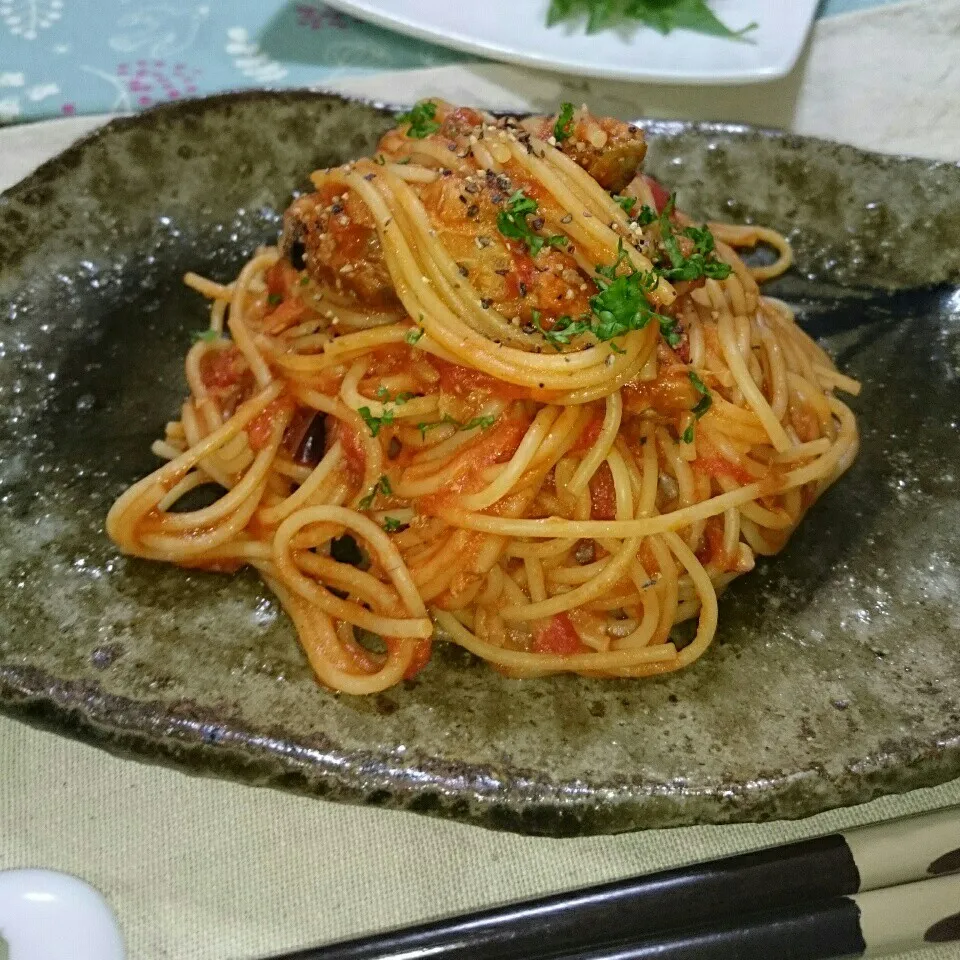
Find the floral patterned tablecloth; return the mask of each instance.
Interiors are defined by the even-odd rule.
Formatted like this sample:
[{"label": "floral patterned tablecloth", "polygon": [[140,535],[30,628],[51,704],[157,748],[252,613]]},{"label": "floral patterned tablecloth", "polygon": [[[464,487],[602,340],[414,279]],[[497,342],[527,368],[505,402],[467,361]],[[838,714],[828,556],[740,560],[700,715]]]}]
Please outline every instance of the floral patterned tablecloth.
[{"label": "floral patterned tablecloth", "polygon": [[[445,65],[470,59],[466,55],[384,30],[335,11],[315,0],[51,0],[0,0],[0,124],[75,114],[135,111],[163,101],[246,87],[317,86],[350,75]],[[875,6],[890,0],[825,0],[818,13],[822,16]]]}]

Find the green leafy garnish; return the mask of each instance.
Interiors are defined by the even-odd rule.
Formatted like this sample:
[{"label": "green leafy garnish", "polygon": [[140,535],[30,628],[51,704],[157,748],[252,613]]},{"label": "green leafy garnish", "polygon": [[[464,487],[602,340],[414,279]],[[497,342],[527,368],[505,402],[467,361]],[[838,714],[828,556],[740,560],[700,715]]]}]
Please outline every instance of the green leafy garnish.
[{"label": "green leafy garnish", "polygon": [[383,528],[386,532],[391,533],[399,531],[406,524],[398,518],[388,516],[384,518],[383,524]]},{"label": "green leafy garnish", "polygon": [[568,138],[572,133],[572,126],[574,110],[573,104],[569,102],[563,102],[554,126],[553,135],[558,144]]},{"label": "green leafy garnish", "polygon": [[278,293],[270,293],[267,298],[267,303],[272,306],[276,306],[283,302],[283,298],[282,294]]},{"label": "green leafy garnish", "polygon": [[596,284],[601,288],[599,293],[590,298],[590,305],[595,318],[591,330],[599,341],[607,341],[633,330],[642,330],[655,317],[660,321],[662,329],[664,320],[673,322],[655,313],[645,295],[657,286],[658,280],[656,273],[638,271],[630,263],[630,273],[616,273],[619,266],[628,258],[620,242],[617,261],[613,265],[597,268]]},{"label": "green leafy garnish", "polygon": [[625,213],[629,216],[637,202],[635,197],[619,195],[613,195],[612,199],[623,209]]},{"label": "green leafy garnish", "polygon": [[640,212],[636,215],[635,219],[640,226],[646,226],[654,222],[658,219],[656,212],[653,208],[648,205],[644,204],[641,208]]},{"label": "green leafy garnish", "polygon": [[414,327],[405,334],[404,341],[411,346],[416,344],[423,336],[425,332],[421,327]]},{"label": "green leafy garnish", "polygon": [[388,402],[392,401],[395,405],[400,406],[406,403],[417,396],[416,394],[408,391],[404,391],[391,398],[388,389],[382,385],[376,389],[376,394],[377,399],[383,402]]},{"label": "green leafy garnish", "polygon": [[460,425],[459,428],[462,431],[467,431],[478,428],[483,429],[487,429],[492,426],[496,419],[495,415],[482,415],[474,418]]},{"label": "green leafy garnish", "polygon": [[536,200],[525,195],[522,188],[510,196],[504,208],[498,213],[497,224],[500,233],[507,237],[525,242],[532,256],[536,257],[545,245],[564,246],[568,241],[564,235],[556,235],[544,237],[535,232],[526,219],[537,212],[538,205]]},{"label": "green leafy garnish", "polygon": [[621,355],[625,355],[626,351],[617,344],[616,341],[611,340],[609,343],[611,350],[616,354]]},{"label": "green leafy garnish", "polygon": [[694,431],[695,423],[712,407],[712,397],[708,389],[696,372],[691,370],[689,374],[689,378],[694,387],[701,395],[699,400],[691,410],[694,418],[683,432],[682,439],[684,443],[692,443],[694,438]]},{"label": "green leafy garnish", "polygon": [[304,274],[299,281],[299,286],[307,286],[310,282],[310,278],[308,274]]},{"label": "green leafy garnish", "polygon": [[545,330],[541,324],[541,312],[533,309],[532,314],[533,324],[549,344],[560,352],[561,346],[568,345],[572,339],[585,333],[590,332],[591,328],[589,321],[584,319],[575,320],[568,315],[563,315],[555,320],[552,327]]},{"label": "green leafy garnish", "polygon": [[678,346],[682,340],[682,336],[679,329],[678,321],[670,317],[663,316],[658,314],[659,323],[662,336],[669,346],[674,347]]},{"label": "green leafy garnish", "polygon": [[674,232],[670,217],[675,205],[675,193],[671,195],[659,219],[662,246],[670,260],[671,266],[662,270],[663,275],[670,280],[694,280],[704,277],[720,280],[727,278],[731,272],[731,266],[715,258],[714,252],[714,239],[709,229],[705,226],[701,228],[687,227],[682,235],[694,241],[694,252],[688,256],[684,255]]},{"label": "green leafy garnish", "polygon": [[423,139],[440,129],[441,124],[434,120],[437,108],[435,103],[428,101],[420,101],[411,110],[398,116],[398,121],[402,123],[408,123],[409,127],[405,134],[408,138]]},{"label": "green leafy garnish", "polygon": [[392,493],[392,488],[389,479],[386,475],[381,475],[368,494],[359,501],[359,507],[363,510],[370,509],[378,494],[382,494],[389,497]]},{"label": "green leafy garnish", "polygon": [[476,417],[466,422],[461,422],[446,413],[441,420],[430,422],[417,423],[417,427],[421,433],[422,438],[426,438],[427,432],[438,427],[446,425],[452,425],[458,430],[465,431],[478,428],[486,429],[493,425],[496,419],[495,415],[487,415]]},{"label": "green leafy garnish", "polygon": [[372,437],[376,437],[379,433],[381,427],[386,426],[392,423],[394,418],[393,410],[384,409],[382,415],[378,417],[373,415],[369,407],[363,406],[357,410],[369,429]]},{"label": "green leafy garnish", "polygon": [[547,25],[551,26],[564,21],[586,17],[586,32],[592,33],[634,22],[650,27],[665,35],[674,29],[684,29],[726,38],[739,39],[758,26],[753,22],[738,30],[730,28],[711,11],[705,0],[552,0],[547,15]]},{"label": "green leafy garnish", "polygon": [[192,338],[193,342],[197,342],[201,341],[211,343],[221,339],[221,335],[218,331],[211,329],[200,331],[194,331],[192,334]]}]

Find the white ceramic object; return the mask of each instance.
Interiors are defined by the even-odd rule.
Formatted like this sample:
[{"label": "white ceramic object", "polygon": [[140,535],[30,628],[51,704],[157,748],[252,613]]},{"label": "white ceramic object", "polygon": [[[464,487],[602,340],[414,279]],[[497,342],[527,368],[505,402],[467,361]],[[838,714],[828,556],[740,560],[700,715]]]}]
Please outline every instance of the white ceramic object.
[{"label": "white ceramic object", "polygon": [[588,36],[581,25],[545,26],[549,0],[482,0],[457,4],[446,0],[325,0],[331,7],[397,31],[485,57],[566,73],[615,79],[677,84],[736,84],[767,81],[786,76],[798,60],[819,0],[711,0],[711,8],[726,25],[737,29],[754,21],[758,25],[744,41],[719,38],[678,29],[665,36],[649,28],[604,31]]},{"label": "white ceramic object", "polygon": [[122,938],[111,908],[99,892],[84,882],[72,876],[48,870],[27,869],[0,872],[0,935],[6,943],[10,960],[124,960],[125,954]]}]

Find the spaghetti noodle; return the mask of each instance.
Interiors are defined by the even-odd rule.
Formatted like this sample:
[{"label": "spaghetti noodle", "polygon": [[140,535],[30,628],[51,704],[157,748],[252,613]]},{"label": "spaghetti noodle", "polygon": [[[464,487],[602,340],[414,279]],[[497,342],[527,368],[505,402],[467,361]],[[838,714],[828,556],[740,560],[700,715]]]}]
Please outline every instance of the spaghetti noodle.
[{"label": "spaghetti noodle", "polygon": [[[377,155],[313,174],[314,192],[291,205],[280,247],[262,248],[227,285],[188,274],[186,282],[211,301],[210,326],[185,356],[189,396],[153,450],[169,462],[128,489],[110,510],[106,530],[126,553],[185,566],[224,571],[255,566],[290,615],[315,674],[326,686],[354,694],[375,693],[415,674],[428,662],[435,637],[455,642],[508,675],[528,677],[570,671],[592,676],[642,677],[680,669],[702,656],[717,630],[718,594],[761,555],[777,553],[818,495],[848,468],[859,446],[855,418],[834,392],[860,390],[798,326],[785,303],[759,294],[757,281],[785,271],[792,255],[783,236],[758,226],[696,225],[640,167],[646,146],[638,129],[565,106],[556,117],[516,122],[432,101],[421,103],[382,139]],[[773,265],[751,268],[735,252],[762,243],[777,252]],[[206,505],[189,502],[205,486],[216,493]]]}]

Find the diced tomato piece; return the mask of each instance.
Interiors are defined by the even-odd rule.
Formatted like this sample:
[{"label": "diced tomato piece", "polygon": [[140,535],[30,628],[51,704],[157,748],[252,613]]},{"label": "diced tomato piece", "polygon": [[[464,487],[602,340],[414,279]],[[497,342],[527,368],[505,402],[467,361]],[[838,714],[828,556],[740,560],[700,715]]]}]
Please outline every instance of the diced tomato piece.
[{"label": "diced tomato piece", "polygon": [[292,286],[298,281],[300,274],[288,261],[281,259],[266,271],[267,288],[270,295],[282,297],[286,299]]},{"label": "diced tomato piece", "polygon": [[577,440],[570,452],[574,454],[584,453],[593,447],[597,440],[601,431],[603,424],[603,417],[595,417],[587,423],[581,431]]},{"label": "diced tomato piece", "polygon": [[307,309],[302,301],[296,298],[291,298],[285,300],[265,317],[265,331],[271,334],[277,334],[297,324]]},{"label": "diced tomato piece", "polygon": [[426,638],[418,641],[411,661],[404,674],[404,679],[411,679],[424,669],[431,659],[432,651],[432,638]]},{"label": "diced tomato piece", "polygon": [[655,207],[658,214],[663,212],[669,200],[670,192],[652,176],[644,174],[643,177],[653,196]]},{"label": "diced tomato piece", "polygon": [[230,348],[208,352],[202,359],[201,369],[204,385],[209,389],[220,389],[233,386],[238,383],[244,370],[243,360],[239,351],[234,348]]},{"label": "diced tomato piece", "polygon": [[533,651],[539,653],[561,655],[570,655],[583,652],[587,649],[580,639],[567,613],[560,613],[547,620],[537,621],[534,631],[532,646]]},{"label": "diced tomato piece", "polygon": [[338,436],[340,440],[348,470],[355,476],[362,476],[366,465],[366,454],[362,439],[355,431],[344,428],[342,423],[338,429]]},{"label": "diced tomato piece", "polygon": [[611,471],[608,464],[603,462],[592,478],[589,485],[591,497],[591,520],[614,520],[616,516],[616,499],[615,488]]},{"label": "diced tomato piece", "polygon": [[732,477],[739,485],[746,485],[754,482],[755,478],[743,467],[729,461],[714,452],[709,454],[702,454],[690,464],[694,470],[714,477],[719,476]]},{"label": "diced tomato piece", "polygon": [[702,544],[695,554],[702,564],[717,561],[720,566],[725,567],[728,559],[723,553],[724,525],[722,519],[718,517],[712,517],[707,520]]},{"label": "diced tomato piece", "polygon": [[266,409],[255,418],[246,428],[247,437],[251,448],[255,451],[260,451],[268,445],[272,434],[274,421],[279,413],[289,407],[289,401],[282,398],[278,398],[268,405]]}]

